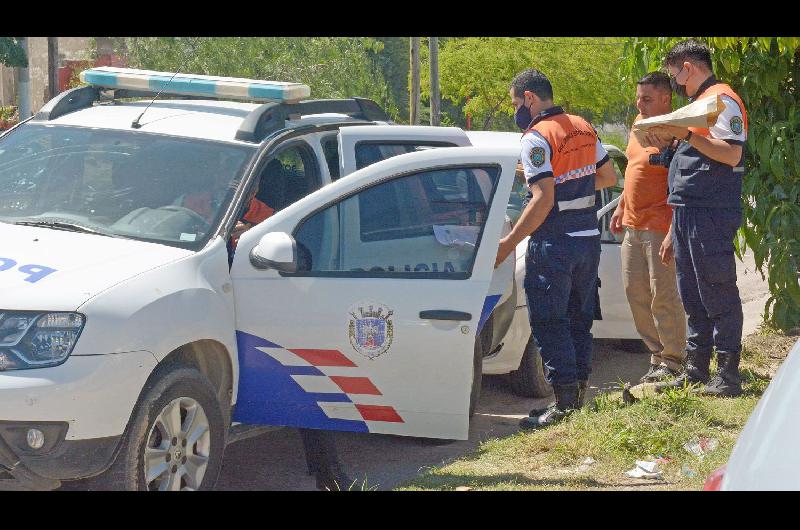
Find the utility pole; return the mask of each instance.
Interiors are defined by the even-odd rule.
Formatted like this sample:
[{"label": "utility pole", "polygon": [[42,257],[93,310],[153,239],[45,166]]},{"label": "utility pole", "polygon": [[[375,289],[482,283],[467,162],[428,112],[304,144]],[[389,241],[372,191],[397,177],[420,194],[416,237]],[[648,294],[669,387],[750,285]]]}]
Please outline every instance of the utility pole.
[{"label": "utility pole", "polygon": [[430,124],[433,126],[440,126],[440,98],[438,52],[438,37],[429,37],[430,71]]},{"label": "utility pole", "polygon": [[[29,70],[27,66],[25,67],[19,67],[18,96],[18,113],[20,122],[21,121],[31,116],[30,105],[29,82]],[[25,55],[26,60],[30,65],[30,60],[28,50],[28,37],[23,37],[20,44]]]},{"label": "utility pole", "polygon": [[411,74],[411,91],[410,114],[410,125],[418,125],[420,117],[419,112],[421,98],[420,85],[420,59],[419,55],[420,47],[420,37],[411,37],[410,48]]},{"label": "utility pole", "polygon": [[48,101],[60,93],[59,86],[59,82],[58,69],[59,65],[58,54],[58,37],[47,37],[48,57]]}]

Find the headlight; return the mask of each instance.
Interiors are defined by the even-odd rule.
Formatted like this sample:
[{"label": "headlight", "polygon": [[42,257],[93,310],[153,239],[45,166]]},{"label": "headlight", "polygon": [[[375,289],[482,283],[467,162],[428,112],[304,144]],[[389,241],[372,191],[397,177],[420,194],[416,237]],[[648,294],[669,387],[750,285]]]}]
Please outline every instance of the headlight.
[{"label": "headlight", "polygon": [[79,313],[63,312],[44,313],[22,312],[1,312],[0,317],[0,371],[8,370],[38,368],[55,366],[64,362],[72,351],[85,323],[85,317]]}]

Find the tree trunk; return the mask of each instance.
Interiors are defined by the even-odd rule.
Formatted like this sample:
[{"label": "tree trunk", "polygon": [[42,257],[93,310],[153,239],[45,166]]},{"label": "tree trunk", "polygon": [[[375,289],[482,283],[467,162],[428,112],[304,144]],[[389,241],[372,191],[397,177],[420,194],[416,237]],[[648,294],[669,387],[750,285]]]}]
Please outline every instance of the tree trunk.
[{"label": "tree trunk", "polygon": [[410,113],[410,124],[418,126],[420,117],[419,112],[421,94],[420,93],[420,59],[419,55],[420,45],[420,37],[411,37],[410,50],[411,72],[411,90]]},{"label": "tree trunk", "polygon": [[438,37],[429,37],[430,67],[430,124],[433,126],[440,126],[440,99],[438,53]]}]

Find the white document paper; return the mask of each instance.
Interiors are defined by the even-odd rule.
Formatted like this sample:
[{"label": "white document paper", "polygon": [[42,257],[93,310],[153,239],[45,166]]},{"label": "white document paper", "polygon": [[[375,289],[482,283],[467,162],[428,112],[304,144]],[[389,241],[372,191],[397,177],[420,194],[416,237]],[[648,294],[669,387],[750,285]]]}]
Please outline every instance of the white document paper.
[{"label": "white document paper", "polygon": [[463,247],[468,246],[475,247],[478,235],[481,227],[477,226],[447,225],[433,225],[434,235],[439,243],[446,246],[458,246]]}]

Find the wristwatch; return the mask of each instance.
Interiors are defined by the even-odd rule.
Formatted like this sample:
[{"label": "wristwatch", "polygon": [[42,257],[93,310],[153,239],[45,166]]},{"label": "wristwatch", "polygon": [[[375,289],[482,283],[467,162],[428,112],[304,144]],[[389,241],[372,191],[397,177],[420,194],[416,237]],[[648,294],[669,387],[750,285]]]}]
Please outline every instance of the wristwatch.
[{"label": "wristwatch", "polygon": [[689,131],[686,137],[683,138],[683,141],[687,143],[689,143],[691,136],[692,138],[693,132],[691,131]]}]

